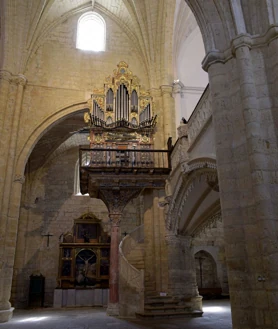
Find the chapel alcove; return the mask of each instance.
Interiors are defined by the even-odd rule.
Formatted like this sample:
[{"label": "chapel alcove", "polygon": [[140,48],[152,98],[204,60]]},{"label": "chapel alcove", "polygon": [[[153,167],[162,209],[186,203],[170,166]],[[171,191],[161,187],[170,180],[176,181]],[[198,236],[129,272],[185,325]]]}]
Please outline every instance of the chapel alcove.
[{"label": "chapel alcove", "polygon": [[103,288],[108,288],[109,284],[109,265],[110,243],[110,238],[107,233],[103,231],[100,220],[93,213],[88,213],[75,220],[72,232],[67,232],[61,235],[60,240],[60,253],[59,260],[58,283],[58,288],[66,289]]}]

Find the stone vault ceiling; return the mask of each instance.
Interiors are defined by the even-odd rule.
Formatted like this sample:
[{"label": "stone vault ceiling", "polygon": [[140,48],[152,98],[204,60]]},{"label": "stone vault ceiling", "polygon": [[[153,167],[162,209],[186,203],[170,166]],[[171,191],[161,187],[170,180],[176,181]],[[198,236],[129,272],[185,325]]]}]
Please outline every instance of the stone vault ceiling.
[{"label": "stone vault ceiling", "polygon": [[[145,63],[150,79],[150,86],[156,87],[162,83],[168,84],[172,79],[167,69],[171,71],[172,43],[174,27],[176,1],[178,7],[184,9],[176,11],[180,14],[176,18],[176,27],[182,25],[182,16],[187,19],[188,13],[184,6],[183,0],[83,0],[22,0],[19,5],[18,0],[7,0],[6,11],[1,16],[5,21],[8,42],[4,45],[11,51],[4,52],[10,55],[5,60],[5,67],[12,72],[25,73],[30,59],[45,41],[50,33],[60,24],[75,15],[80,15],[85,12],[93,9],[114,21],[130,39]],[[31,159],[33,163],[33,168],[38,168],[50,154],[70,136],[70,132],[83,126],[83,121],[76,118],[68,118],[64,124],[58,124],[47,132],[36,145],[32,153]],[[10,59],[14,57],[21,58],[22,62],[14,62]],[[73,120],[77,119],[76,125]],[[41,152],[44,150],[43,157]]]},{"label": "stone vault ceiling", "polygon": [[[29,59],[36,51],[55,27],[73,15],[80,15],[89,10],[93,9],[109,17],[122,28],[136,46],[147,66],[151,67],[151,63],[160,56],[156,46],[161,43],[161,30],[164,7],[162,5],[166,0],[98,0],[94,1],[82,0],[29,0],[22,3],[21,14],[24,6],[26,15],[24,22],[25,28],[22,32],[20,40],[26,44],[26,50],[25,59],[22,55],[23,60],[20,71],[24,72],[28,64]],[[82,128],[84,125],[82,115],[76,114],[57,124],[52,128],[39,140],[32,153],[30,158],[32,170],[35,170],[44,164],[50,155],[71,136],[69,132]],[[12,9],[16,11],[18,7]],[[156,74],[150,74],[152,77]]]},{"label": "stone vault ceiling", "polygon": [[[157,79],[161,79],[161,74],[166,77],[170,74],[165,69],[171,60],[173,30],[175,10],[175,0],[82,0],[35,0],[21,1],[19,6],[15,0],[7,0],[6,12],[2,15],[9,27],[5,30],[10,34],[10,43],[4,45],[10,49],[10,54],[20,53],[22,59],[22,63],[15,63],[9,62],[9,58],[5,58],[5,66],[13,72],[17,71],[24,74],[30,59],[37,50],[44,42],[49,34],[60,24],[72,16],[81,14],[93,8],[95,10],[101,14],[105,15],[115,22],[129,38],[144,61],[151,78],[155,85]],[[18,26],[21,27],[19,32]]]}]

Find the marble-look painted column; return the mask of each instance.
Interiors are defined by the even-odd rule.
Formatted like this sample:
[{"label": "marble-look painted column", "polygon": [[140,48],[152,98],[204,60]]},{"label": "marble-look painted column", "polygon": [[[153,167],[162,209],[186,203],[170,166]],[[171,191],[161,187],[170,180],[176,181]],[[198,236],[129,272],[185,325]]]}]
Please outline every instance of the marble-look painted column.
[{"label": "marble-look painted column", "polygon": [[107,310],[107,314],[113,316],[119,316],[119,233],[120,235],[119,229],[119,225],[122,217],[122,213],[110,213],[109,215],[111,222],[111,234],[110,257],[110,265],[109,288],[109,302]]}]

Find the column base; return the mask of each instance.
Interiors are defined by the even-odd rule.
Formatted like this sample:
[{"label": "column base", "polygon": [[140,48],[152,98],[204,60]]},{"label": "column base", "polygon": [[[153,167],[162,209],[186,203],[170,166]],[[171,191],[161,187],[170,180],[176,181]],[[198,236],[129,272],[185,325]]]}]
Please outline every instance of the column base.
[{"label": "column base", "polygon": [[199,295],[199,296],[192,297],[191,300],[192,308],[193,310],[197,310],[202,312],[203,311],[202,308],[202,301],[203,297]]},{"label": "column base", "polygon": [[11,319],[13,314],[14,308],[14,307],[9,308],[11,309],[5,310],[0,310],[0,323],[7,322]]},{"label": "column base", "polygon": [[109,316],[119,316],[119,304],[117,303],[109,303],[107,309],[107,311],[106,311]]}]

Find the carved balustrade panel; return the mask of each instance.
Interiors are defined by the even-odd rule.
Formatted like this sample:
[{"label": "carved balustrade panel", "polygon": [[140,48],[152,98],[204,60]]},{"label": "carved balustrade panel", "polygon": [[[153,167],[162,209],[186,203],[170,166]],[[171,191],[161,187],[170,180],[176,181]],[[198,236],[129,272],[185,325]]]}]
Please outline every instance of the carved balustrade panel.
[{"label": "carved balustrade panel", "polygon": [[210,98],[210,93],[209,88],[206,88],[206,89],[201,98],[190,118],[187,124],[188,132],[188,136],[189,146],[191,146],[197,138],[210,119],[212,115],[212,110]]}]

